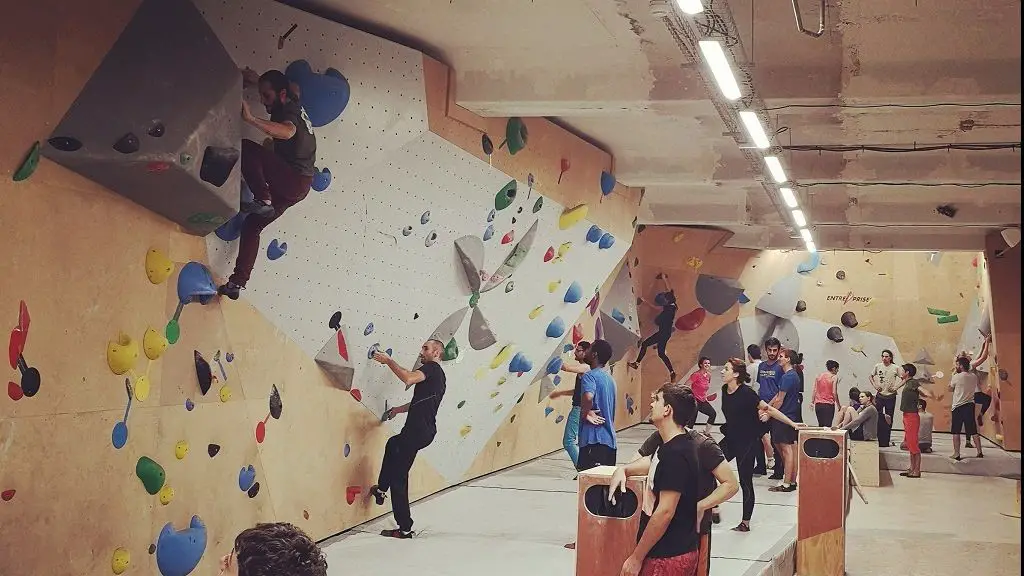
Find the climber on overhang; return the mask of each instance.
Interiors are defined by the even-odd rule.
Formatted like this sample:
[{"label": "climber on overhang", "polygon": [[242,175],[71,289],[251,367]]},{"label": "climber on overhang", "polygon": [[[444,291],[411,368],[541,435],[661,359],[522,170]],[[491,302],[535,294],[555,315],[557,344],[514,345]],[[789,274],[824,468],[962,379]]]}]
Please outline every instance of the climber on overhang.
[{"label": "climber on overhang", "polygon": [[243,100],[241,110],[243,121],[272,138],[272,146],[265,147],[251,140],[243,139],[241,146],[241,168],[243,178],[254,196],[253,202],[242,202],[242,211],[248,213],[242,228],[234,272],[226,283],[218,288],[218,292],[235,300],[248,282],[259,251],[260,233],[290,207],[303,200],[307,195],[312,184],[316,154],[316,142],[311,123],[296,94],[284,73],[273,69],[260,75],[247,67],[242,73],[244,88],[256,86],[262,103],[270,116],[269,120],[254,116],[247,103]]},{"label": "climber on overhang", "polygon": [[[638,369],[648,347],[654,345],[659,356],[670,373],[670,380],[674,382],[676,377],[672,364],[666,352],[667,344],[673,332],[675,317],[678,307],[675,295],[667,276],[663,273],[659,273],[656,278],[664,283],[665,291],[658,294],[655,300],[656,304],[661,307],[661,312],[656,316],[654,321],[658,328],[656,332],[639,343],[640,351],[635,361],[628,364],[634,369]],[[639,303],[655,306],[640,297]]]}]

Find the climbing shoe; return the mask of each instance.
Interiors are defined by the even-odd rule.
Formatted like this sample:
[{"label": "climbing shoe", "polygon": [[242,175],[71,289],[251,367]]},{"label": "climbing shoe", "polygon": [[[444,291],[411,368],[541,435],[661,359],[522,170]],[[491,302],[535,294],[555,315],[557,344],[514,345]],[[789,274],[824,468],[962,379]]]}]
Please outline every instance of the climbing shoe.
[{"label": "climbing shoe", "polygon": [[238,300],[242,287],[235,284],[229,281],[223,285],[218,288],[218,295],[226,296],[232,300]]},{"label": "climbing shoe", "polygon": [[376,484],[370,488],[369,492],[374,498],[377,505],[383,505],[385,502],[386,496],[385,492],[380,489]]},{"label": "climbing shoe", "polygon": [[389,529],[387,530],[382,530],[380,534],[382,536],[399,539],[410,539],[414,537],[414,532],[410,531],[405,531],[398,529]]},{"label": "climbing shoe", "polygon": [[240,206],[242,212],[264,217],[273,215],[275,211],[272,205],[257,201],[248,202],[243,201]]}]

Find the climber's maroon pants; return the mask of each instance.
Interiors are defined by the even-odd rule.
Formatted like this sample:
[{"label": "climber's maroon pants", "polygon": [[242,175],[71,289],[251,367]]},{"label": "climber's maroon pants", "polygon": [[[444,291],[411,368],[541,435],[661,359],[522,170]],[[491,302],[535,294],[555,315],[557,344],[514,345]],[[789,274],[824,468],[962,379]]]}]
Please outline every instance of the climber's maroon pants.
[{"label": "climber's maroon pants", "polygon": [[286,209],[304,199],[308,193],[312,183],[312,176],[303,176],[271,150],[251,140],[243,140],[241,148],[241,169],[243,178],[257,200],[270,200],[275,212],[267,216],[247,215],[240,236],[239,250],[234,271],[229,280],[236,285],[244,287],[248,281],[258,255],[261,231],[284,213]]}]

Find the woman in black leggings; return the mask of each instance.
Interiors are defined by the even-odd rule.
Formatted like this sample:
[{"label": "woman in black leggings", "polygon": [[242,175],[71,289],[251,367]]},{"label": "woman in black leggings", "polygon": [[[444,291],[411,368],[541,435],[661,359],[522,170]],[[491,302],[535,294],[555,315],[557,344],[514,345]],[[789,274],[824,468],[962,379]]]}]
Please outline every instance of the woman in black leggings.
[{"label": "woman in black leggings", "polygon": [[[635,361],[628,365],[637,370],[646,353],[648,347],[655,345],[659,356],[670,373],[670,378],[674,383],[676,376],[672,364],[666,353],[667,344],[674,329],[675,316],[678,309],[676,298],[667,278],[662,272],[656,277],[664,282],[665,291],[658,295],[662,298],[657,302],[662,309],[655,319],[655,324],[659,330],[639,343],[640,351]],[[649,303],[645,300],[639,299],[639,303]]]},{"label": "woman in black leggings", "polygon": [[742,532],[748,532],[755,502],[755,496],[753,482],[754,458],[756,451],[761,449],[762,422],[772,417],[794,428],[803,428],[804,424],[794,422],[775,408],[762,401],[757,393],[748,384],[751,378],[742,359],[732,358],[725,364],[722,374],[724,383],[722,389],[722,411],[726,421],[721,427],[724,437],[721,446],[727,460],[736,459],[740,486],[742,491],[743,515],[742,521],[732,530]]}]

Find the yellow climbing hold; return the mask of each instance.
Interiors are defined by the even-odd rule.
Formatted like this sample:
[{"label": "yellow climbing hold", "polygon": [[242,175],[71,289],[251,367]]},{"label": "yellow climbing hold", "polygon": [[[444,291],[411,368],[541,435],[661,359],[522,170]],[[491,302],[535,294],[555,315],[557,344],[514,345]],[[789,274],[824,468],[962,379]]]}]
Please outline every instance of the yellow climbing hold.
[{"label": "yellow climbing hold", "polygon": [[499,412],[503,407],[503,404],[498,403],[500,404],[496,405],[493,411],[495,413]]},{"label": "yellow climbing hold", "polygon": [[146,259],[146,270],[147,276],[152,284],[160,284],[167,280],[173,270],[173,262],[165,255],[160,251],[155,249],[151,249],[147,252]]},{"label": "yellow climbing hold", "polygon": [[555,260],[557,262],[562,261],[564,257],[568,252],[572,246],[572,242],[565,242],[559,246]]},{"label": "yellow climbing hold", "polygon": [[106,354],[108,366],[114,374],[119,375],[126,373],[135,366],[139,354],[138,343],[129,336],[123,332],[119,334],[117,341],[109,341]]},{"label": "yellow climbing hold", "polygon": [[184,441],[178,441],[175,446],[175,457],[179,460],[183,460],[186,456],[189,450],[189,446],[188,442]]},{"label": "yellow climbing hold", "polygon": [[147,375],[142,375],[137,378],[134,385],[134,395],[136,400],[143,403],[149,397],[151,389],[150,381]]},{"label": "yellow climbing hold", "polygon": [[850,347],[853,352],[859,353],[863,353],[863,345],[854,345]]},{"label": "yellow climbing hold", "polygon": [[172,501],[175,494],[174,489],[167,485],[165,485],[159,492],[159,500],[161,504],[166,506]]},{"label": "yellow climbing hold", "polygon": [[679,243],[685,236],[685,232],[680,232],[673,236],[673,243]]},{"label": "yellow climbing hold", "polygon": [[501,376],[497,382],[497,385],[500,386],[506,383],[507,380],[506,377],[502,376],[502,378]]},{"label": "yellow climbing hold", "polygon": [[145,332],[143,340],[143,349],[148,359],[153,360],[157,360],[167,348],[169,344],[166,338],[162,333],[157,331],[150,327]]},{"label": "yellow climbing hold", "polygon": [[491,370],[486,366],[481,367],[475,372],[474,377],[477,380],[481,380]]},{"label": "yellow climbing hold", "polygon": [[531,320],[536,318],[542,313],[544,306],[542,305],[534,308],[528,315]]},{"label": "yellow climbing hold", "polygon": [[230,388],[226,385],[220,387],[219,391],[219,395],[221,402],[228,402],[231,398],[232,393]]},{"label": "yellow climbing hold", "polygon": [[490,398],[492,398],[492,399],[498,396],[499,395],[499,391],[495,391],[490,394]]},{"label": "yellow climbing hold", "polygon": [[114,550],[111,561],[112,572],[116,575],[120,575],[127,571],[130,564],[130,552],[126,549],[122,547],[119,547]]},{"label": "yellow climbing hold", "polygon": [[559,287],[561,283],[561,279],[554,281],[548,283],[547,289],[549,293],[554,293]]},{"label": "yellow climbing hold", "polygon": [[511,356],[515,345],[509,344],[503,347],[494,358],[490,364],[490,369],[495,369],[508,361]]},{"label": "yellow climbing hold", "polygon": [[472,426],[468,425],[464,425],[460,430],[460,436],[464,438],[465,437],[472,431]]},{"label": "yellow climbing hold", "polygon": [[578,223],[586,217],[588,213],[588,206],[584,203],[573,208],[565,210],[559,218],[559,227],[562,231],[570,228]]},{"label": "yellow climbing hold", "polygon": [[687,259],[687,265],[694,270],[698,270],[702,267],[703,262],[699,257],[694,256]]}]

